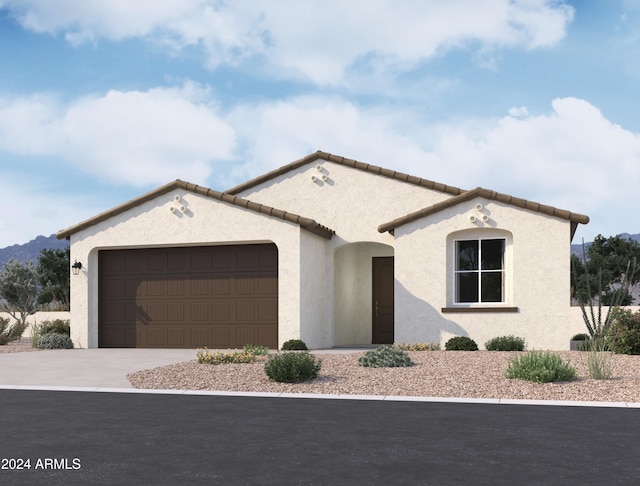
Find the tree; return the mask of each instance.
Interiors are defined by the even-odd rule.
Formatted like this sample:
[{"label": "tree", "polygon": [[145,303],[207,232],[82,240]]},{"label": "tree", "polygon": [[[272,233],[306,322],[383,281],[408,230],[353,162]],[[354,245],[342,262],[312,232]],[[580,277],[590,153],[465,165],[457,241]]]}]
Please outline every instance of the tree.
[{"label": "tree", "polygon": [[70,277],[69,273],[70,263],[70,248],[63,249],[43,249],[38,258],[38,281],[41,291],[38,297],[38,304],[42,305],[49,304],[53,302],[58,304],[64,310],[69,310],[70,296]]},{"label": "tree", "polygon": [[37,280],[37,270],[33,262],[22,263],[14,259],[12,259],[5,263],[3,269],[0,273],[0,295],[5,301],[0,308],[10,314],[17,322],[17,324],[26,328],[26,318],[37,310],[37,297],[39,292]]},{"label": "tree", "polygon": [[[603,305],[612,305],[614,293],[619,305],[630,305],[633,301],[633,294],[640,284],[640,272],[629,275],[629,265],[635,266],[635,262],[640,262],[640,245],[634,240],[617,236],[606,238],[599,234],[590,246],[586,249],[584,261],[580,261],[576,256],[572,256],[572,264],[574,283],[574,296],[579,302],[598,297]],[[619,295],[623,288],[623,295]]]},{"label": "tree", "polygon": [[[600,234],[593,243],[597,246],[594,251],[584,251],[584,241],[582,261],[573,254],[571,258],[573,293],[581,309],[584,321],[595,346],[599,346],[604,350],[605,345],[604,341],[611,325],[612,309],[622,305],[629,305],[633,299],[632,294],[635,286],[638,282],[636,249],[639,245],[632,240],[621,241],[619,236],[606,240]],[[603,305],[609,306],[603,317]]]}]

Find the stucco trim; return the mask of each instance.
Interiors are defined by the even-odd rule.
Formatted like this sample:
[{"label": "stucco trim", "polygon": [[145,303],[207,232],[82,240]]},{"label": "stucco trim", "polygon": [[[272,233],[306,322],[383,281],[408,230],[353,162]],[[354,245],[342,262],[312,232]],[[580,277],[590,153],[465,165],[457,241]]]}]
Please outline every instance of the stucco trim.
[{"label": "stucco trim", "polygon": [[441,313],[517,313],[521,310],[517,307],[446,307],[441,309]]},{"label": "stucco trim", "polygon": [[95,216],[69,228],[59,231],[56,235],[57,239],[69,238],[73,234],[106,220],[176,189],[181,189],[260,213],[261,214],[297,224],[303,229],[327,239],[331,239],[335,232],[312,219],[304,217],[245,199],[226,193],[219,192],[212,189],[178,179],[174,181]]},{"label": "stucco trim", "polygon": [[379,233],[392,232],[396,228],[409,223],[478,197],[493,200],[517,207],[541,213],[550,216],[571,221],[571,238],[573,237],[578,223],[585,224],[589,223],[589,217],[581,214],[575,213],[550,206],[500,193],[480,187],[477,188],[433,205],[408,214],[404,216],[378,226]]},{"label": "stucco trim", "polygon": [[232,188],[226,191],[227,194],[236,194],[254,187],[307,164],[320,160],[331,162],[397,180],[407,183],[450,194],[455,196],[465,192],[463,189],[451,186],[388,169],[351,159],[321,151],[318,151],[255,178]]}]

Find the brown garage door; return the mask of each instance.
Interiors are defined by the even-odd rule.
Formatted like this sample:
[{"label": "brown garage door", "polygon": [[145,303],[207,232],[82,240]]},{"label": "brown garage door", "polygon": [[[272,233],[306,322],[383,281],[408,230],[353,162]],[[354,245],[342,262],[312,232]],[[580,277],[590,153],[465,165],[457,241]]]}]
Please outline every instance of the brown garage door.
[{"label": "brown garage door", "polygon": [[277,318],[278,312],[277,247],[272,244],[140,249],[99,251],[99,347],[198,348],[240,348],[246,344],[262,345],[277,348],[278,329]]}]

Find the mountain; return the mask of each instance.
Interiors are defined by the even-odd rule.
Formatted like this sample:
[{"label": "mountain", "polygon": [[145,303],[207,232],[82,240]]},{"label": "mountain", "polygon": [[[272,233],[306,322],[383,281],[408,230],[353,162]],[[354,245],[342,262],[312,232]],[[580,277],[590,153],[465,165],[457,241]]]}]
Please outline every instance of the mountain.
[{"label": "mountain", "polygon": [[0,267],[12,258],[23,262],[32,261],[37,264],[38,257],[42,249],[66,249],[69,245],[69,240],[57,240],[54,234],[47,237],[41,235],[23,245],[14,245],[0,249]]}]

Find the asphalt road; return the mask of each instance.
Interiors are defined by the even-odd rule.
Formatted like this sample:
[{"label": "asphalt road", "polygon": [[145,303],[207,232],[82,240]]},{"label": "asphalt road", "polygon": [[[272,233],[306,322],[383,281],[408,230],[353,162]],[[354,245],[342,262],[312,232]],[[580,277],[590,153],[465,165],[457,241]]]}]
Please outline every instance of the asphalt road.
[{"label": "asphalt road", "polygon": [[483,484],[597,485],[638,484],[640,480],[640,409],[614,408],[316,399],[12,390],[0,390],[0,484],[184,485],[189,484],[240,485],[432,485]]}]

